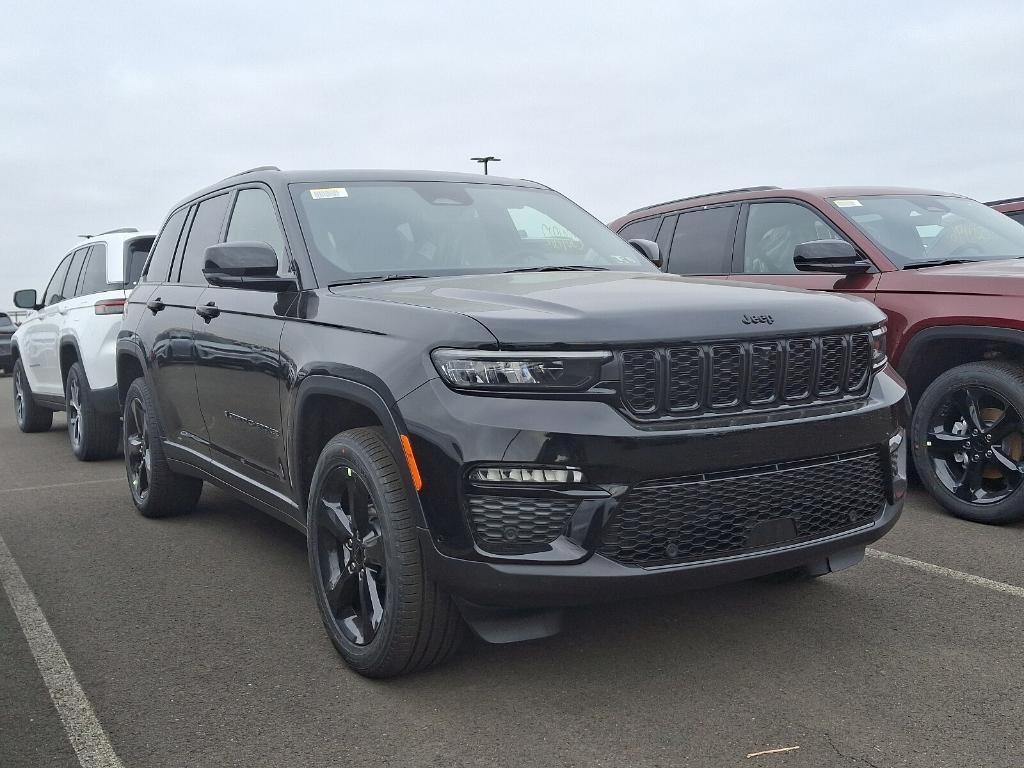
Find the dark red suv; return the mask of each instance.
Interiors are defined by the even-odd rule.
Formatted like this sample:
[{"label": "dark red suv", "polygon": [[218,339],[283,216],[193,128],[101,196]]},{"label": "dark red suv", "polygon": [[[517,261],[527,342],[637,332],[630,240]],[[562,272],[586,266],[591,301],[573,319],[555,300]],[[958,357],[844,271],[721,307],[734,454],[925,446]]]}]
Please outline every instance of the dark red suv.
[{"label": "dark red suv", "polygon": [[912,449],[919,476],[935,498],[954,514],[975,521],[999,524],[1024,518],[1024,227],[992,208],[962,196],[916,189],[884,188],[783,189],[776,187],[754,187],[685,198],[636,210],[610,224],[623,238],[656,241],[667,272],[735,281],[759,282],[845,293],[870,300],[887,313],[890,357],[907,382],[913,407]]},{"label": "dark red suv", "polygon": [[1024,224],[1024,197],[1016,197],[988,202],[987,204],[1019,223]]}]

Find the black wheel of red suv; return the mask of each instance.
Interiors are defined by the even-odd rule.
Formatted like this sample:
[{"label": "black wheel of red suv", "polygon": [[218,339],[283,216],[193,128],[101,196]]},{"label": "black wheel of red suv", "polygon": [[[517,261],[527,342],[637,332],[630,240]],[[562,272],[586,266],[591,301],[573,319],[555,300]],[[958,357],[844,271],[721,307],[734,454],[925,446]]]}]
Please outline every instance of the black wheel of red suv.
[{"label": "black wheel of red suv", "polygon": [[20,430],[25,433],[45,432],[51,428],[53,419],[53,411],[42,408],[35,403],[28,380],[25,374],[22,362],[20,358],[15,362],[13,373],[13,380],[14,402],[16,420]]},{"label": "black wheel of red suv", "polygon": [[921,481],[937,501],[955,516],[976,522],[999,524],[1024,519],[1024,370],[1019,365],[1005,362],[980,362],[959,366],[939,376],[927,389],[915,407],[912,428],[912,453]]},{"label": "black wheel of red suv", "polygon": [[190,512],[195,507],[202,490],[203,483],[200,479],[176,473],[170,469],[159,436],[161,432],[152,395],[144,379],[139,378],[132,383],[126,395],[123,419],[123,450],[129,487],[135,507],[145,517],[155,518]]},{"label": "black wheel of red suv", "polygon": [[349,665],[363,676],[383,678],[412,672],[446,660],[457,649],[465,629],[455,604],[424,572],[415,519],[400,467],[379,428],[359,428],[337,435],[323,449],[314,474],[309,497],[307,519],[308,555],[316,601],[329,638]]}]

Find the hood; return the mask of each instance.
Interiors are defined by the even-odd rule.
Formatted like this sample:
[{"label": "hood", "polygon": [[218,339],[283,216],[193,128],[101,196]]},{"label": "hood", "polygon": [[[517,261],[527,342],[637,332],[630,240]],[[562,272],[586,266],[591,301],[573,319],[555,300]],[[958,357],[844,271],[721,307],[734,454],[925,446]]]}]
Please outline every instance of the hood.
[{"label": "hood", "polygon": [[891,292],[933,293],[1012,296],[1024,296],[1024,259],[1012,258],[898,271],[885,273],[881,276],[877,290]]},{"label": "hood", "polygon": [[759,286],[652,273],[597,271],[473,275],[431,278],[333,288],[337,294],[448,311],[470,316],[487,328],[500,343],[508,345],[597,344],[623,344],[801,334],[839,328],[865,327],[880,322],[885,316],[871,304],[855,297],[814,293],[773,286]]}]

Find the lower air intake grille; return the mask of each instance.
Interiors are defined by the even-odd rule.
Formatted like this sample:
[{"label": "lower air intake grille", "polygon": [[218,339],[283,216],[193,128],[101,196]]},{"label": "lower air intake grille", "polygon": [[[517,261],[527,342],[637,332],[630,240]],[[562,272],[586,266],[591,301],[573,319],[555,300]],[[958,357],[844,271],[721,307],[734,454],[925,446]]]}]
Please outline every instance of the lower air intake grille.
[{"label": "lower air intake grille", "polygon": [[598,552],[624,565],[651,567],[732,555],[798,541],[824,537],[865,523],[880,512],[885,501],[886,476],[880,452],[870,451],[728,474],[646,481],[633,487],[621,501],[618,512],[606,528]]},{"label": "lower air intake grille", "polygon": [[535,551],[540,547],[553,541],[561,534],[568,518],[576,508],[576,503],[554,500],[517,496],[473,495],[468,497],[469,515],[475,538],[481,547],[492,552],[508,554]]}]

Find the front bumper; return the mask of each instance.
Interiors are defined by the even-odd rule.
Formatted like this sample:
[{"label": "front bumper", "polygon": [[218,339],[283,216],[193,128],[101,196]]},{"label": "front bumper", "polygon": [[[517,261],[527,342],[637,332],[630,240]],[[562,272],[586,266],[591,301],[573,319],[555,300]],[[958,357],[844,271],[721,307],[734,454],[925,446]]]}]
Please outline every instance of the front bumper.
[{"label": "front bumper", "polygon": [[[562,606],[720,584],[815,563],[818,568],[834,556],[843,561],[888,531],[901,513],[905,486],[905,455],[901,453],[898,467],[885,458],[885,499],[871,515],[838,532],[783,541],[730,554],[653,567],[625,564],[600,554],[602,534],[618,512],[618,503],[640,482],[698,474],[740,472],[752,467],[808,461],[829,454],[877,451],[879,456],[889,457],[889,440],[903,429],[907,414],[902,383],[887,371],[876,376],[867,400],[839,405],[701,421],[656,428],[635,424],[604,402],[471,396],[454,393],[438,381],[428,382],[399,402],[425,482],[420,497],[423,519],[420,533],[427,567],[434,578],[453,594],[472,603],[497,606]],[[503,489],[509,496],[522,499],[569,498],[579,505],[560,535],[548,544],[515,555],[480,540],[468,521],[467,495],[474,490],[466,475],[473,466],[496,463],[580,467],[588,480],[586,488],[542,491]]]},{"label": "front bumper", "polygon": [[[444,556],[433,546],[429,532],[420,529],[422,549],[427,555],[427,567],[433,578],[448,591],[471,603],[479,605],[509,607],[562,607],[658,595],[740,581],[812,564],[824,572],[844,568],[850,557],[858,559],[864,547],[880,538],[894,526],[902,511],[903,502],[901,498],[885,507],[878,519],[861,528],[823,539],[728,557],[657,568],[627,567],[596,554],[577,564],[563,565],[487,563]],[[841,564],[828,567],[828,561],[838,555],[842,558]]]}]

